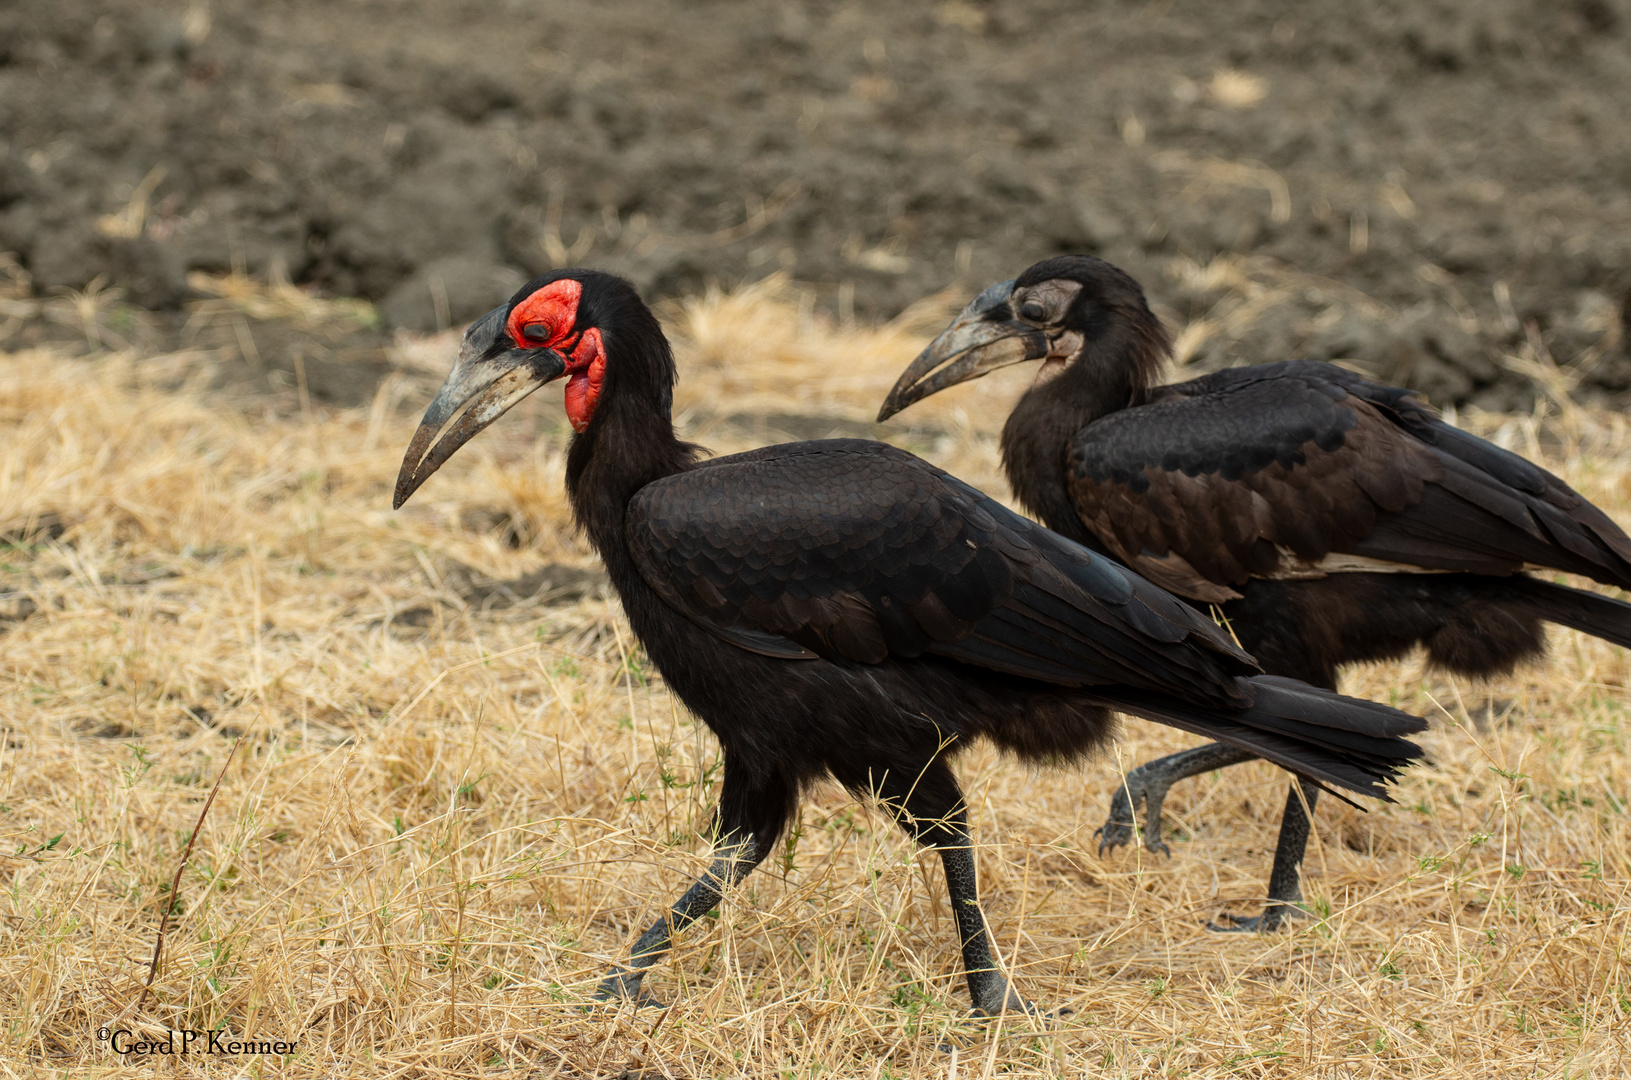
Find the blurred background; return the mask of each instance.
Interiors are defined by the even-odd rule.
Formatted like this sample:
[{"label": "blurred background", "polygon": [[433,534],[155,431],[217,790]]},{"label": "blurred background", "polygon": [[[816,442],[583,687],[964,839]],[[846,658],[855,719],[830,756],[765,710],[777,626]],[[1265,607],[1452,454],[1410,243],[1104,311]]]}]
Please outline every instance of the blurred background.
[{"label": "blurred background", "polygon": [[[461,325],[549,267],[583,263],[626,274],[653,300],[780,275],[812,288],[807,301],[843,320],[883,320],[945,287],[976,288],[1052,253],[1094,251],[1132,271],[1178,329],[1180,358],[1205,368],[1291,356],[1352,359],[1377,376],[1421,388],[1438,404],[1526,411],[1536,384],[1509,361],[1556,366],[1577,396],[1610,398],[1631,388],[1631,39],[1631,5],[1622,0],[1440,0],[1346,4],[921,0],[913,3],[594,0],[9,0],[0,7],[0,252],[9,252],[4,348],[85,338],[85,291],[102,295],[94,338],[156,350],[204,344],[262,368],[286,368],[301,350],[315,396],[347,404],[370,395],[392,333]],[[257,328],[251,345],[233,328],[189,319],[188,305],[221,292],[209,279],[237,273],[371,305],[330,327]],[[73,292],[81,307],[54,320],[38,301]]]}]

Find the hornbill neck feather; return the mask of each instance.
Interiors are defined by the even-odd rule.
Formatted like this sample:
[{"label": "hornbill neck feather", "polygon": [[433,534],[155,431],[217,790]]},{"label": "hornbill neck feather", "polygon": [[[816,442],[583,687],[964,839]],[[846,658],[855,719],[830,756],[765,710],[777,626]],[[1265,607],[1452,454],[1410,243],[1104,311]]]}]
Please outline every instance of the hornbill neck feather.
[{"label": "hornbill neck feather", "polygon": [[676,437],[671,415],[672,355],[654,320],[639,336],[655,340],[620,341],[625,351],[634,351],[638,358],[620,363],[617,357],[608,364],[607,382],[591,423],[584,432],[573,435],[567,456],[565,480],[575,519],[606,564],[615,585],[633,584],[639,576],[628,553],[625,526],[627,506],[638,490],[655,481],[693,467],[703,450]]},{"label": "hornbill neck feather", "polygon": [[1096,550],[1100,547],[1081,522],[1068,492],[1067,459],[1072,438],[1079,429],[1113,412],[1144,404],[1170,353],[1170,341],[1158,318],[1143,305],[1135,308],[1121,306],[1100,310],[1100,325],[1090,329],[1080,355],[1057,376],[1031,388],[1020,399],[1006,422],[1000,444],[1005,471],[1019,501],[1048,527]]}]

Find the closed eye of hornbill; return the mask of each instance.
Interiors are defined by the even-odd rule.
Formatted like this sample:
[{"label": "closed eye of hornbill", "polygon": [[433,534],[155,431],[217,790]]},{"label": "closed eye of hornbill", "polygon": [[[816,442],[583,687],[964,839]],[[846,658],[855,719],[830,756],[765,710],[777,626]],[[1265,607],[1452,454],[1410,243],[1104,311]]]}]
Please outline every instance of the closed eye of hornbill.
[{"label": "closed eye of hornbill", "polygon": [[603,559],[633,630],[671,689],[718,736],[724,761],[711,868],[633,945],[632,958],[605,978],[596,996],[642,1000],[643,973],[668,949],[671,933],[710,911],[770,850],[802,791],[825,776],[882,803],[917,842],[937,849],[943,861],[973,1004],[982,1014],[1027,1007],[997,966],[978,903],[966,809],[948,759],[982,735],[1029,761],[1071,760],[1105,742],[1116,710],[1178,726],[1279,763],[1316,783],[1385,798],[1382,785],[1420,751],[1400,736],[1422,729],[1421,720],[1387,708],[1265,675],[1207,618],[1125,568],[1023,518],[926,462],[879,442],[839,440],[785,444],[709,461],[677,437],[670,416],[675,363],[658,323],[627,282],[601,272],[568,270],[540,277],[466,331],[459,359],[408,447],[393,501],[398,507],[458,448],[528,393],[563,375],[571,436],[565,480],[575,517]]},{"label": "closed eye of hornbill", "polygon": [[[942,389],[1017,362],[1040,360],[1041,369],[1006,421],[1000,444],[1005,470],[1018,499],[1050,528],[1118,561],[1195,604],[1219,604],[1241,644],[1269,672],[1334,690],[1340,665],[1401,656],[1420,643],[1435,667],[1475,678],[1503,673],[1544,650],[1543,621],[1555,622],[1631,647],[1631,604],[1527,577],[1525,569],[1551,568],[1631,588],[1631,538],[1552,473],[1451,426],[1411,394],[1321,362],[1283,362],[1226,370],[1176,385],[1156,385],[1169,351],[1168,337],[1134,278],[1090,255],[1048,259],[981,293],[905,371],[880,409],[879,421]],[[1145,804],[1144,846],[1163,853],[1159,810],[1172,782],[1252,758],[1238,747],[1214,744],[1170,755],[1129,772],[1100,834],[1101,851],[1131,841],[1136,805]],[[1274,930],[1301,901],[1299,877],[1316,790],[1288,794],[1264,914],[1212,929]]]}]

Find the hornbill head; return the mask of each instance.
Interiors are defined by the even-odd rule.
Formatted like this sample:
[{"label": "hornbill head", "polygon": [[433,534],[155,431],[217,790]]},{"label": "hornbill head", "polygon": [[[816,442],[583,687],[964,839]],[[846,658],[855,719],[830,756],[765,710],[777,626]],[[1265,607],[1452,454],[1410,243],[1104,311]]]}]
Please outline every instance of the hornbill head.
[{"label": "hornbill head", "polygon": [[978,295],[902,374],[879,410],[880,422],[933,393],[1009,365],[1032,360],[1042,361],[1034,386],[1053,379],[1089,351],[1089,347],[1112,326],[1130,320],[1142,329],[1157,353],[1165,352],[1165,334],[1147,304],[1139,283],[1114,265],[1092,256],[1064,256],[1037,262],[1014,280],[994,284]]},{"label": "hornbill head", "polygon": [[[565,402],[568,419],[580,435],[592,425],[606,380],[608,348],[620,334],[633,339],[663,341],[660,329],[631,286],[620,278],[594,271],[559,270],[532,280],[503,305],[479,319],[465,331],[457,362],[426,412],[408,448],[395,488],[393,507],[398,508],[463,445],[539,387],[566,375]],[[668,359],[666,387],[672,380],[672,360]]]}]

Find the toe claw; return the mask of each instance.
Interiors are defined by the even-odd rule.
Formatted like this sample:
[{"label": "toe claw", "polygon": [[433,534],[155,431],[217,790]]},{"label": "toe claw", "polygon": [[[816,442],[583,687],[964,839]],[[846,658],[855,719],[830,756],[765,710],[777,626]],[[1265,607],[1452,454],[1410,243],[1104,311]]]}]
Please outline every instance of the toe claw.
[{"label": "toe claw", "polygon": [[[1112,796],[1108,820],[1094,834],[1098,841],[1099,854],[1102,858],[1107,851],[1132,843],[1135,833],[1139,835],[1146,850],[1152,854],[1172,855],[1170,849],[1161,837],[1161,813],[1167,790],[1165,784],[1153,783],[1137,774],[1142,770],[1134,770]],[[1145,823],[1142,831],[1137,826],[1136,811],[1141,805],[1144,809]]]},{"label": "toe claw", "polygon": [[1094,836],[1098,841],[1098,853],[1101,858],[1107,853],[1130,842],[1132,831],[1131,823],[1110,820],[1094,832]]}]

